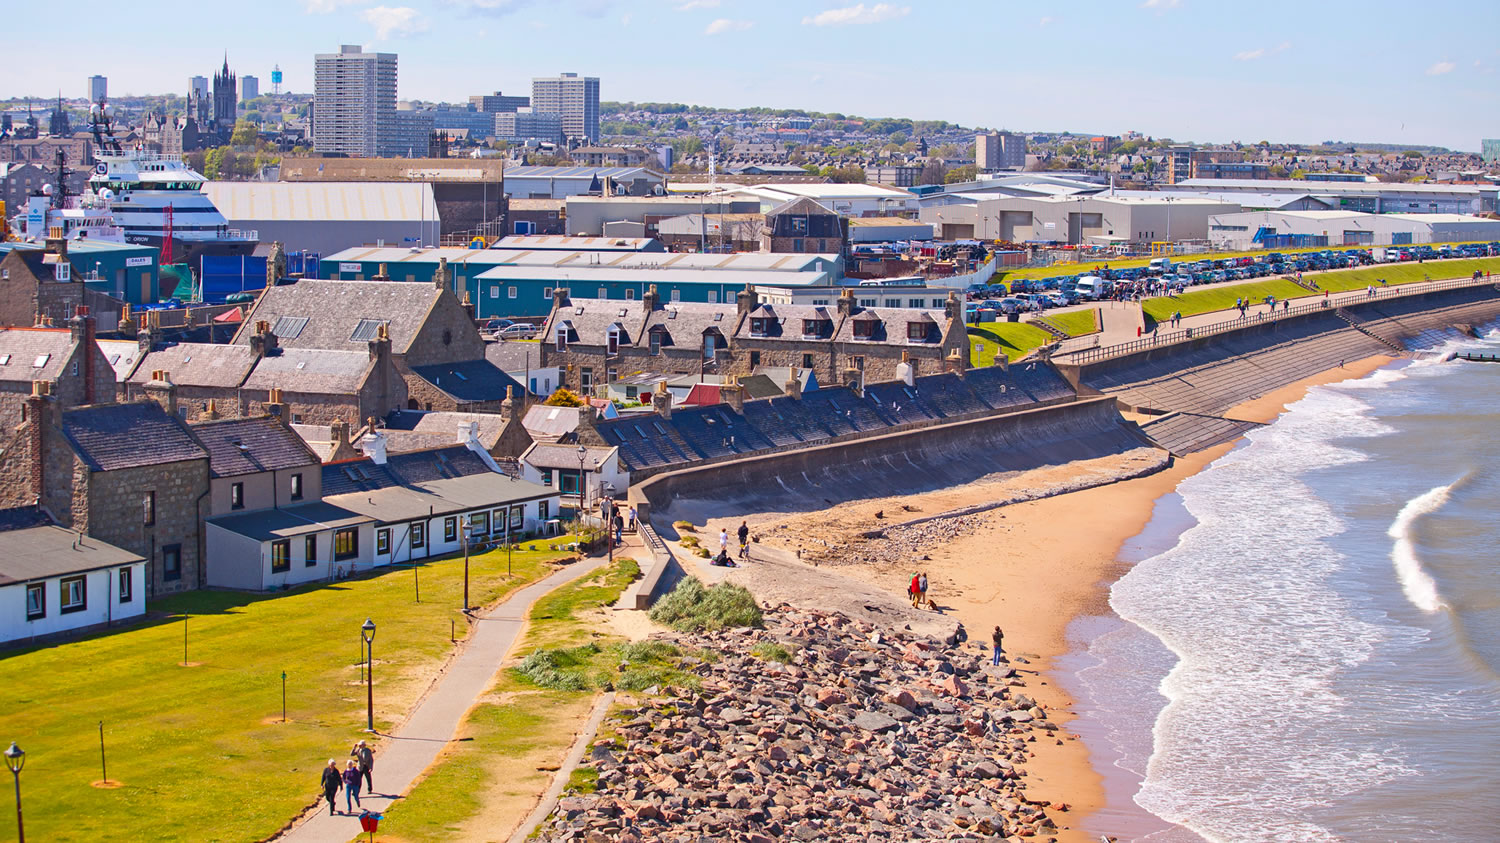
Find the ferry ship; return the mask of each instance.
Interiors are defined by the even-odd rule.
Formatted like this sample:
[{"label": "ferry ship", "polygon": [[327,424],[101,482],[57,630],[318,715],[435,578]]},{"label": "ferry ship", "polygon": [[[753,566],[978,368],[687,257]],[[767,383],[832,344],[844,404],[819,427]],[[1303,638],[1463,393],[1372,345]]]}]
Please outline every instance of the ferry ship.
[{"label": "ferry ship", "polygon": [[115,224],[111,208],[113,192],[107,188],[100,190],[89,189],[81,195],[69,193],[66,187],[68,172],[63,151],[58,149],[56,160],[57,170],[56,184],[47,183],[28,197],[24,210],[9,221],[11,233],[14,239],[40,241],[50,236],[52,232],[60,230],[66,239],[126,243],[123,229]]},{"label": "ferry ship", "polygon": [[122,229],[125,242],[161,247],[164,259],[198,265],[200,255],[250,255],[258,243],[258,232],[233,229],[202,188],[207,178],[188,167],[181,157],[138,149],[124,150],[111,132],[111,107],[101,102],[90,107],[91,122],[97,146],[95,168],[87,183],[95,196],[108,192],[110,208],[115,225]]}]

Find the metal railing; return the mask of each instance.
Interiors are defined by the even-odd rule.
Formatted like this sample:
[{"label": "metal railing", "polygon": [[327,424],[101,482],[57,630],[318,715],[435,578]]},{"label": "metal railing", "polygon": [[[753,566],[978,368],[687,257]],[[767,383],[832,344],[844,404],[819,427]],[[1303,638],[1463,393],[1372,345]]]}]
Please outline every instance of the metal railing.
[{"label": "metal railing", "polygon": [[1257,325],[1273,323],[1318,312],[1332,312],[1337,308],[1369,301],[1387,300],[1445,290],[1480,287],[1488,285],[1500,287],[1489,279],[1462,278],[1439,281],[1426,281],[1362,291],[1357,290],[1338,294],[1331,294],[1315,303],[1251,314],[1208,325],[1165,331],[1158,331],[1134,341],[1112,345],[1078,350],[1060,349],[1053,354],[1071,354],[1068,363],[1082,365],[1221,334]]}]

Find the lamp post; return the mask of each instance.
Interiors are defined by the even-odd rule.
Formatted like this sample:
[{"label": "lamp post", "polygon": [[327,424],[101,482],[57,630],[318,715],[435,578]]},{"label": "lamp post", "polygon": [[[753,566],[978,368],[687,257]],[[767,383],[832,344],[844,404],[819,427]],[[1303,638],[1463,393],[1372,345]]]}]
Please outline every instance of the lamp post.
[{"label": "lamp post", "polygon": [[579,505],[579,519],[581,521],[586,509],[586,492],[587,488],[585,470],[584,466],[587,453],[587,447],[581,444],[576,448],[580,464],[578,483]]},{"label": "lamp post", "polygon": [[375,732],[373,721],[373,641],[377,625],[368,617],[361,627],[361,635],[366,647],[367,665],[366,671],[367,685],[367,732]]},{"label": "lamp post", "polygon": [[469,548],[468,535],[472,522],[471,515],[459,515],[459,522],[460,536],[464,554],[464,575],[463,612],[467,613],[470,607],[469,596]]},{"label": "lamp post", "polygon": [[19,843],[24,843],[24,827],[22,814],[21,795],[19,780],[19,776],[25,762],[25,754],[13,740],[9,748],[3,752],[7,768],[12,772],[15,782],[16,804],[18,839]]}]

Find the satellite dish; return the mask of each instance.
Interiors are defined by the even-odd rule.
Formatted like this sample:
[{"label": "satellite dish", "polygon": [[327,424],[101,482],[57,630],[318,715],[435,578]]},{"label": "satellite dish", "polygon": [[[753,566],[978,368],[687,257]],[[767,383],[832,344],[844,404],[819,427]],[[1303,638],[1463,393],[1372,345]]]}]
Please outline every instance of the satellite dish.
[{"label": "satellite dish", "polygon": [[114,197],[113,191],[107,188],[103,188],[98,194],[100,199],[106,202],[111,201]]},{"label": "satellite dish", "polygon": [[43,195],[49,197],[53,195],[54,189],[52,184],[48,183],[43,185],[41,190]]}]

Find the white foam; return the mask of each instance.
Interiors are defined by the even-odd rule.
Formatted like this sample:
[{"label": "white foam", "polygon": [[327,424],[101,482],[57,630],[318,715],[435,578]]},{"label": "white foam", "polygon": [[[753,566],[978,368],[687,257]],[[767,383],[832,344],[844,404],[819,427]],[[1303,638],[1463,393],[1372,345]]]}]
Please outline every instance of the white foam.
[{"label": "white foam", "polygon": [[[1324,540],[1345,531],[1344,522],[1301,481],[1307,471],[1365,460],[1363,453],[1333,445],[1336,440],[1380,435],[1391,429],[1371,418],[1368,405],[1345,389],[1314,388],[1274,424],[1250,433],[1248,442],[1178,488],[1196,522],[1173,549],[1136,565],[1112,590],[1111,602],[1118,614],[1155,634],[1179,659],[1159,688],[1168,701],[1153,729],[1154,749],[1136,803],[1209,839],[1333,839],[1332,833],[1308,819],[1322,806],[1411,772],[1398,751],[1365,731],[1334,686],[1340,673],[1369,659],[1387,633],[1361,616],[1328,581],[1347,560]],[[1394,383],[1399,371],[1365,378]]]},{"label": "white foam", "polygon": [[1461,480],[1454,483],[1434,488],[1410,500],[1400,511],[1388,530],[1387,535],[1395,540],[1391,553],[1398,580],[1406,597],[1419,609],[1428,613],[1436,612],[1445,606],[1439,595],[1435,580],[1424,568],[1415,547],[1414,530],[1416,522],[1422,517],[1439,509],[1448,501],[1451,491]]}]

